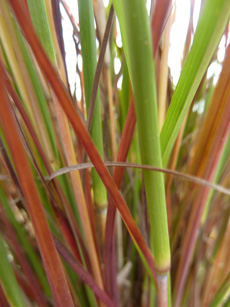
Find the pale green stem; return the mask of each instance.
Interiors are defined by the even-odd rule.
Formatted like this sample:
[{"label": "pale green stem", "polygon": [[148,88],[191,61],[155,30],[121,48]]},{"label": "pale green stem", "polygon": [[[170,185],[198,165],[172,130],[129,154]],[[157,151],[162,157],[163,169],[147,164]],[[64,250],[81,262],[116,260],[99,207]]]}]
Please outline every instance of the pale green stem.
[{"label": "pale green stem", "polygon": [[[137,0],[129,1],[115,0],[114,5],[120,25],[124,49],[134,95],[140,148],[142,163],[162,167],[160,143],[158,128],[158,118],[155,73],[155,69],[152,54],[152,47],[149,22],[145,2]],[[167,274],[170,267],[170,254],[168,230],[164,183],[163,175],[152,172],[143,171],[150,224],[150,246],[153,252],[155,260],[155,266],[157,273],[161,275]]]}]

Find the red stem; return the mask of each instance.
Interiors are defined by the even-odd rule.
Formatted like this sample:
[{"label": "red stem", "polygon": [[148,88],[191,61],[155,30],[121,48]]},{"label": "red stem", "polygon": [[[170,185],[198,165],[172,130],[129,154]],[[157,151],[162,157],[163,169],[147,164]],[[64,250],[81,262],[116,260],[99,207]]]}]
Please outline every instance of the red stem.
[{"label": "red stem", "polygon": [[[115,230],[115,226],[116,208],[111,198],[109,198],[107,214],[105,234],[105,252],[104,256],[105,268],[105,282],[106,288],[108,292],[115,300],[118,305],[118,301],[119,302],[117,285],[116,278],[116,268],[115,245],[115,238],[114,234]],[[125,162],[127,157],[128,152],[132,139],[133,133],[135,128],[136,120],[134,103],[134,99],[132,97],[127,116],[120,143],[118,154],[116,160],[121,162]],[[124,168],[120,167],[115,167],[113,175],[113,178],[118,188],[120,188],[122,177],[124,172]]]},{"label": "red stem", "polygon": [[156,54],[156,52],[158,48],[163,31],[166,23],[169,12],[171,1],[165,0],[157,0],[155,5],[153,14],[152,15],[151,25],[152,33],[153,51],[154,57]]}]

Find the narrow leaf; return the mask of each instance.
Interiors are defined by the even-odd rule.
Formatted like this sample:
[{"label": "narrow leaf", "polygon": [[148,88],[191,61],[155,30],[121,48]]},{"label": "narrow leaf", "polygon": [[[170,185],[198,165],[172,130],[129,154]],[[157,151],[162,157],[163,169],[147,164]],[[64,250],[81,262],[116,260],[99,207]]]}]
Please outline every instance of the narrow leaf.
[{"label": "narrow leaf", "polygon": [[163,166],[166,166],[172,149],[180,128],[195,94],[207,68],[220,40],[230,15],[230,9],[229,0],[213,0],[209,1],[204,1],[204,5],[201,14],[194,37],[193,43],[181,73],[181,75],[168,110],[164,124],[161,131],[161,145]]}]

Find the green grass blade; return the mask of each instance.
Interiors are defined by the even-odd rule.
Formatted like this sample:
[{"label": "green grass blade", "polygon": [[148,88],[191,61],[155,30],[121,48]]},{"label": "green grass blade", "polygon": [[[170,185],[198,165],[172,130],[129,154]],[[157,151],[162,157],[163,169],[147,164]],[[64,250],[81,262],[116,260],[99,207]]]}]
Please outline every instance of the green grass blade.
[{"label": "green grass blade", "polygon": [[[114,0],[114,6],[119,20],[126,59],[135,98],[135,106],[142,163],[161,167],[162,163],[158,127],[157,101],[156,92],[155,70],[152,55],[152,45],[150,31],[150,27],[145,2],[136,0],[132,1],[128,1]],[[170,255],[168,231],[164,185],[163,175],[149,172],[143,170],[148,209],[151,230],[150,239],[150,246],[153,251],[155,260],[155,266],[158,273],[163,274],[168,271],[170,264]]]},{"label": "green grass blade", "polygon": [[[96,39],[94,25],[93,2],[92,0],[79,0],[78,3],[79,11],[80,33],[81,44],[82,50],[83,64],[83,68],[85,91],[85,97],[87,109],[87,113],[89,110],[89,105],[91,93],[96,67],[97,60]],[[91,136],[102,158],[103,158],[103,142],[102,131],[101,108],[101,104],[99,90],[98,90],[96,98],[93,120],[91,130]],[[96,205],[100,207],[107,204],[107,195],[106,190],[99,176],[95,170],[93,170],[92,175],[94,194],[94,200]]]},{"label": "green grass blade", "polygon": [[193,44],[187,58],[181,73],[181,75],[175,91],[161,131],[161,145],[163,166],[166,166],[172,149],[178,133],[189,107],[207,68],[220,40],[230,15],[230,9],[229,0],[213,0],[209,1],[205,1],[194,37]]},{"label": "green grass blade", "polygon": [[44,0],[27,0],[28,6],[32,20],[34,27],[36,30],[36,32],[42,43],[43,47],[52,63],[56,63],[56,56],[55,51],[53,46],[51,33],[47,17],[47,13],[46,9],[45,2]]},{"label": "green grass blade", "polygon": [[8,300],[11,306],[19,307],[23,307],[26,306],[19,286],[16,279],[12,268],[7,257],[7,253],[6,249],[4,245],[4,242],[0,234],[0,253],[1,257],[0,264],[0,280]]}]

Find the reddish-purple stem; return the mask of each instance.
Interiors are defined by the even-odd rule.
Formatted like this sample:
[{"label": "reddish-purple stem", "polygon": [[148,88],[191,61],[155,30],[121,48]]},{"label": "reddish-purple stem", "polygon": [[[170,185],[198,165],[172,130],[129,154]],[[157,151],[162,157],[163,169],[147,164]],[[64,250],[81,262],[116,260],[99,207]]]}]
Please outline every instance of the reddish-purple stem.
[{"label": "reddish-purple stem", "polygon": [[[114,234],[115,226],[116,208],[110,196],[109,200],[106,223],[105,238],[105,255],[104,259],[105,265],[105,284],[107,290],[115,300],[118,305],[119,299],[116,279],[115,246],[115,238]],[[134,101],[132,97],[131,101],[121,139],[118,153],[116,161],[125,162],[127,157],[128,151],[131,143],[136,121]],[[120,167],[115,167],[113,175],[113,178],[118,188],[120,188],[122,177],[124,172],[124,168]]]}]

